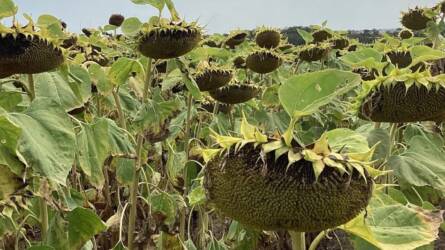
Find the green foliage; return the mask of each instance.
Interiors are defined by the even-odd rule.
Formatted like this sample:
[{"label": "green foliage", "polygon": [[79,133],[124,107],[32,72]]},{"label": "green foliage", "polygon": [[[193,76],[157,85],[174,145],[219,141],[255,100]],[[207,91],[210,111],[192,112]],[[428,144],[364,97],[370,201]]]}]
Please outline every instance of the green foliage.
[{"label": "green foliage", "polygon": [[21,154],[21,160],[29,167],[54,184],[66,185],[66,179],[73,163],[75,154],[75,136],[73,126],[67,115],[60,105],[55,102],[45,98],[34,101],[24,113],[10,113],[6,115],[9,119],[20,127],[22,131],[22,135],[19,141],[18,150]]},{"label": "green foliage", "polygon": [[70,248],[68,249],[78,249],[84,245],[90,238],[106,229],[105,223],[91,210],[79,207],[75,209],[67,214],[68,228],[68,233]]},{"label": "green foliage", "polygon": [[438,142],[424,136],[415,136],[409,140],[408,145],[409,148],[401,155],[397,156],[393,156],[389,159],[389,163],[395,171],[395,174],[399,179],[403,183],[419,187],[424,186],[428,186],[432,187],[441,193],[443,198],[445,195],[445,152],[442,150],[443,142]]},{"label": "green foliage", "polygon": [[288,113],[292,116],[296,116],[309,115],[317,111],[321,107],[333,101],[333,100],[341,95],[346,93],[355,87],[360,83],[360,79],[358,75],[349,72],[329,69],[329,70],[311,73],[307,73],[292,77],[285,82],[280,88],[279,93],[280,102]]},{"label": "green foliage", "polygon": [[368,215],[365,221],[362,215],[358,217],[340,228],[359,237],[354,240],[355,246],[359,249],[413,249],[428,244],[434,240],[437,234],[438,226],[442,222],[441,213],[436,211],[430,211],[414,206],[403,205],[395,201],[391,197],[379,191],[376,196],[370,202]]},{"label": "green foliage", "polygon": [[18,8],[12,0],[0,0],[0,19],[16,15]]},{"label": "green foliage", "polygon": [[[159,11],[155,16],[143,18],[127,17],[120,27],[108,24],[76,34],[69,31],[58,17],[46,13],[33,20],[30,15],[23,14],[28,25],[19,22],[18,7],[11,0],[0,0],[0,43],[4,48],[0,49],[0,247],[7,249],[166,249],[279,249],[291,247],[282,233],[258,231],[251,228],[278,230],[327,230],[327,236],[336,227],[345,231],[356,249],[432,249],[440,228],[445,230],[440,207],[445,197],[444,107],[442,102],[445,84],[444,39],[443,4],[422,10],[430,18],[436,18],[408,39],[398,39],[397,30],[382,34],[377,29],[360,32],[330,30],[325,21],[322,25],[282,29],[278,45],[273,51],[275,66],[263,71],[265,57],[272,52],[259,51],[254,32],[236,30],[228,34],[205,34],[197,23],[183,21],[172,0],[131,0],[138,8],[148,4]],[[201,91],[196,81],[205,69],[222,69],[231,73],[231,80],[224,89]],[[408,109],[417,111],[426,117],[400,121],[376,123],[364,120],[363,114],[378,112],[401,117]],[[323,47],[321,60],[306,62],[303,49]],[[328,30],[333,38],[322,44],[314,43],[314,30]],[[409,66],[399,69],[388,51],[401,51]],[[392,88],[401,81],[409,88],[421,88],[417,93]],[[334,48],[336,40],[348,41],[349,46],[343,49]],[[399,98],[392,103],[382,90]],[[326,237],[323,242],[334,242],[336,238]],[[320,248],[315,240],[309,249]],[[418,93],[428,93],[425,99],[420,98]],[[279,30],[263,27],[258,30]],[[214,97],[229,104],[218,103]]]}]

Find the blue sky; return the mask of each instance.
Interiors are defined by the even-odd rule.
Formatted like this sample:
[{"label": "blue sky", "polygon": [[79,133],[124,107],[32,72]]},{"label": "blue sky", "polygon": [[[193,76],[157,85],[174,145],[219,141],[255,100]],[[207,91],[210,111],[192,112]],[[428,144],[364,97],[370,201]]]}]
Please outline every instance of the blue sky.
[{"label": "blue sky", "polygon": [[[321,24],[324,20],[328,20],[328,27],[335,29],[350,29],[395,28],[399,27],[400,12],[416,5],[425,6],[432,6],[439,1],[425,0],[369,0],[365,1],[349,0],[211,0],[175,0],[175,4],[181,16],[188,20],[194,20],[198,19],[201,24],[206,26],[206,30],[210,33],[217,32],[226,32],[236,28],[251,29],[261,25],[277,27],[285,27],[299,25]],[[129,0],[14,0],[19,6],[19,11],[29,13],[35,18],[42,14],[51,14],[60,18],[67,22],[71,31],[78,31],[83,27],[96,27],[106,23],[111,13],[120,13],[127,17],[135,16],[145,20],[157,13],[153,7],[136,5]]]}]

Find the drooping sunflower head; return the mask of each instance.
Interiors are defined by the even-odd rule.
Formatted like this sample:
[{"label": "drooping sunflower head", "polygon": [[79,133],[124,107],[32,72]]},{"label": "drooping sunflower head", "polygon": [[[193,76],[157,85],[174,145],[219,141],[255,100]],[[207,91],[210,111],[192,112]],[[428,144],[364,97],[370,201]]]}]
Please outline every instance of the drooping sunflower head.
[{"label": "drooping sunflower head", "polygon": [[288,144],[282,139],[271,139],[264,134],[256,127],[248,123],[244,114],[240,129],[241,137],[222,136],[212,132],[212,136],[220,148],[202,149],[203,158],[206,162],[204,185],[209,202],[222,213],[248,226],[261,230],[292,230],[304,232],[318,231],[338,226],[352,219],[367,206],[373,189],[373,181],[371,177],[382,174],[371,167],[371,159],[374,149],[361,153],[349,153],[335,152],[330,148],[325,134],[312,145],[305,147],[293,142]]},{"label": "drooping sunflower head", "polygon": [[[62,50],[58,45],[62,42],[63,36],[56,37],[48,30],[43,27],[37,30],[31,19],[29,24],[23,27],[17,24],[12,28],[8,28],[4,26],[0,25],[0,78],[7,77],[16,74],[32,74],[45,72],[59,67],[64,62],[64,56]],[[58,27],[62,33],[62,27],[60,23]]]},{"label": "drooping sunflower head", "polygon": [[435,19],[434,14],[432,14],[430,9],[415,7],[417,8],[411,9],[409,9],[408,12],[404,12],[402,13],[401,22],[404,27],[408,29],[416,31],[419,30],[425,29],[427,26],[428,22],[436,20]]},{"label": "drooping sunflower head", "polygon": [[271,50],[263,49],[258,49],[248,55],[246,59],[246,64],[247,68],[248,68],[254,72],[262,74],[264,74],[272,72],[279,68],[283,62],[283,57],[279,54]]},{"label": "drooping sunflower head", "polygon": [[257,30],[255,40],[258,46],[262,48],[265,48],[270,49],[275,48],[279,46],[281,41],[281,32],[277,29],[265,27],[262,27]]},{"label": "drooping sunflower head", "polygon": [[137,37],[139,51],[145,56],[155,59],[168,59],[183,56],[195,48],[202,39],[202,30],[195,22],[191,23],[187,23],[183,21],[179,22],[168,21],[163,21],[158,24],[148,28],[140,33]]}]

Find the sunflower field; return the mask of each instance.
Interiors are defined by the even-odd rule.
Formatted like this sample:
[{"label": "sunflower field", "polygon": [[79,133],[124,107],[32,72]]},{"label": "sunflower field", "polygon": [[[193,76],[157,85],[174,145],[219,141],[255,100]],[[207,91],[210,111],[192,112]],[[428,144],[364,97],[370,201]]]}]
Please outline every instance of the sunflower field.
[{"label": "sunflower field", "polygon": [[51,15],[42,15],[35,19],[23,13],[12,0],[0,0],[0,249],[63,250],[118,250],[129,249],[216,250],[291,249],[426,250],[445,249],[445,75],[445,2],[430,7],[407,9],[400,18],[402,28],[397,36],[385,34],[371,44],[364,44],[328,27],[325,23],[296,31],[305,41],[304,45],[290,44],[279,28],[263,26],[253,30],[234,30],[228,34],[208,34],[198,22],[182,19],[172,0],[131,0],[136,8],[156,8],[159,14],[145,19],[112,14],[106,24],[95,29],[84,28],[80,34],[73,33],[65,22]]}]

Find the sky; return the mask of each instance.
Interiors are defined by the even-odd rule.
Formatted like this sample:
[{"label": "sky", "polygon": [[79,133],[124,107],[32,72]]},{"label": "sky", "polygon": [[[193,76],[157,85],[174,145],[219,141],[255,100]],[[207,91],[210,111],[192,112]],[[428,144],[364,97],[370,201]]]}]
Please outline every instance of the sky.
[{"label": "sky", "polygon": [[[417,5],[430,7],[436,4],[439,0],[367,0],[363,1],[351,0],[173,0],[180,15],[187,21],[196,20],[203,25],[208,33],[223,33],[237,28],[246,29],[252,29],[262,25],[280,28],[295,26],[304,26],[321,23],[326,20],[329,27],[336,30],[359,29],[390,29],[399,27],[400,12]],[[129,0],[15,0],[20,12],[28,13],[35,19],[42,14],[50,14],[62,19],[68,24],[68,29],[75,32],[84,27],[96,27],[106,24],[111,13],[119,13],[127,17],[138,17],[145,22],[150,16],[157,15],[157,11],[152,6],[136,5]]]}]

